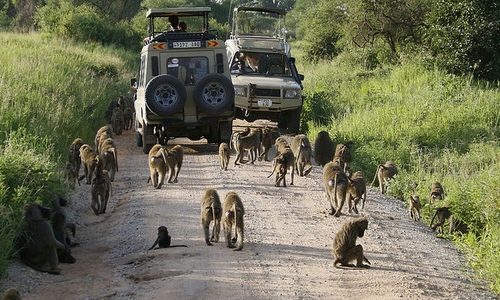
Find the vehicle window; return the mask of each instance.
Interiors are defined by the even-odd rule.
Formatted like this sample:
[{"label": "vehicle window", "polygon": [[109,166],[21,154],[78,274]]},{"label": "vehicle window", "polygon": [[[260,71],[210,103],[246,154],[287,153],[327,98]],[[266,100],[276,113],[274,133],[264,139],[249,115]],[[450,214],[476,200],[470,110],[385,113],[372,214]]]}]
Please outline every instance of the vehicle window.
[{"label": "vehicle window", "polygon": [[138,84],[140,87],[145,86],[145,77],[146,77],[144,73],[145,71],[145,56],[142,56],[141,59],[141,63],[139,75],[139,80]]},{"label": "vehicle window", "polygon": [[183,84],[188,85],[195,85],[198,81],[209,73],[209,66],[207,57],[172,57],[167,59],[167,74],[171,75],[178,78]]},{"label": "vehicle window", "polygon": [[286,77],[291,76],[290,68],[286,56],[282,54],[276,53],[243,52],[240,52],[235,54],[231,68],[231,73],[236,74],[260,74],[272,76],[279,76]]}]

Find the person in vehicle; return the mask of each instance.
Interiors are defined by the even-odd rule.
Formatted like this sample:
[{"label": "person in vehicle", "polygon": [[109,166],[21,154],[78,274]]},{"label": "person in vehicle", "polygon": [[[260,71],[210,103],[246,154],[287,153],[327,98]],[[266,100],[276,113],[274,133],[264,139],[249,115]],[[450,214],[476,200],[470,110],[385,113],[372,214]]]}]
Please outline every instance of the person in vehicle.
[{"label": "person in vehicle", "polygon": [[180,23],[179,21],[179,25],[178,27],[180,32],[186,32],[187,28],[187,24],[185,22],[181,21]]},{"label": "person in vehicle", "polygon": [[179,31],[179,18],[176,16],[170,16],[169,15],[168,20],[170,24],[170,28],[169,32],[175,32]]}]

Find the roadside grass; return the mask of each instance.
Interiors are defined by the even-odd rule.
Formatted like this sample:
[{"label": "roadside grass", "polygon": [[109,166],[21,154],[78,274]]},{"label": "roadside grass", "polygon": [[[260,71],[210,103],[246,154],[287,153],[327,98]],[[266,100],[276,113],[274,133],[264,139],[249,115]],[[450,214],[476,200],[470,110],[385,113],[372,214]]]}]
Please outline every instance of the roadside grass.
[{"label": "roadside grass", "polygon": [[47,205],[55,194],[65,194],[68,190],[62,179],[62,168],[67,158],[67,148],[74,138],[81,137],[85,142],[93,144],[94,135],[97,129],[104,124],[104,112],[111,100],[128,92],[129,78],[133,77],[134,54],[115,48],[107,48],[94,44],[75,45],[72,41],[51,39],[39,34],[28,34],[0,33],[0,43],[2,47],[0,54],[0,130],[0,209],[0,277],[5,274],[8,260],[14,253],[14,242],[21,224],[23,206],[27,203],[34,202]]},{"label": "roadside grass", "polygon": [[[478,278],[487,279],[493,292],[500,294],[500,184],[500,147],[499,143],[500,93],[498,84],[476,82],[466,78],[449,75],[437,69],[427,69],[415,58],[398,66],[382,66],[369,70],[348,53],[343,53],[337,59],[310,65],[299,59],[299,71],[305,75],[304,88],[305,96],[304,113],[301,125],[313,141],[319,131],[327,130],[336,143],[354,141],[354,160],[350,166],[353,171],[362,170],[369,183],[373,178],[377,165],[389,160],[395,161],[400,171],[390,186],[389,193],[407,203],[410,193],[416,192],[424,203],[423,222],[428,224],[436,207],[450,206],[456,217],[468,225],[469,233],[464,235],[456,234],[449,236],[468,256],[470,265],[475,269]],[[445,200],[430,207],[427,201],[432,181],[441,181],[447,194]],[[410,188],[414,182],[419,185],[415,191]]]}]

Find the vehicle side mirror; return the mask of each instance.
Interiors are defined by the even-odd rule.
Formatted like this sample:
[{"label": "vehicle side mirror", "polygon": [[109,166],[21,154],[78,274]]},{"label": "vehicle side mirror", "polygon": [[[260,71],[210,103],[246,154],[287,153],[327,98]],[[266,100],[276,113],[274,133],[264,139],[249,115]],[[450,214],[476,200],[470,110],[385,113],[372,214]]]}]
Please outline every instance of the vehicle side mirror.
[{"label": "vehicle side mirror", "polygon": [[303,74],[299,74],[299,78],[302,82],[304,80],[305,76]]},{"label": "vehicle side mirror", "polygon": [[130,81],[130,87],[135,88],[137,87],[137,79],[135,78],[131,78]]},{"label": "vehicle side mirror", "polygon": [[295,64],[295,57],[290,57],[289,60],[292,64]]}]

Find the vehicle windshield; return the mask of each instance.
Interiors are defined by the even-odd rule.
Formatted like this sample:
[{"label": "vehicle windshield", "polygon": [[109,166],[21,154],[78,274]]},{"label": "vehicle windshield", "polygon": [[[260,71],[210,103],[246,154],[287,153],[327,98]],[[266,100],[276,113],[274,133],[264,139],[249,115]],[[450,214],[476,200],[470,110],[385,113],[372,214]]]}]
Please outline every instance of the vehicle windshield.
[{"label": "vehicle windshield", "polygon": [[240,35],[244,35],[267,36],[277,38],[285,38],[284,21],[284,16],[276,13],[268,12],[246,11],[238,11],[235,19],[236,23],[235,34]]},{"label": "vehicle windshield", "polygon": [[243,74],[250,75],[259,74],[269,76],[277,76],[286,77],[291,76],[291,73],[287,58],[284,54],[276,53],[248,52],[239,52],[234,56],[231,68],[231,74]]}]

